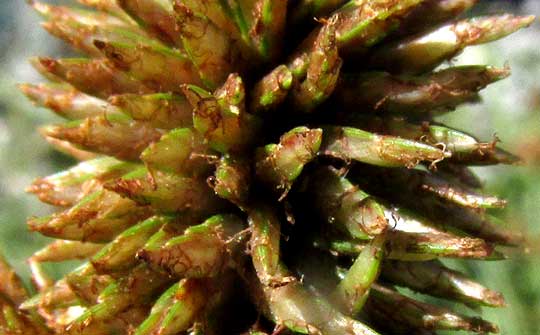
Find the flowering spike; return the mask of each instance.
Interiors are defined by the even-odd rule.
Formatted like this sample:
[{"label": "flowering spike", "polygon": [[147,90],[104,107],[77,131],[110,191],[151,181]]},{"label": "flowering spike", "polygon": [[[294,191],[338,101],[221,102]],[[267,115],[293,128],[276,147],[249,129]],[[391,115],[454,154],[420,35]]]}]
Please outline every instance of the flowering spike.
[{"label": "flowering spike", "polygon": [[431,124],[427,121],[420,124],[412,124],[401,118],[375,118],[356,115],[350,117],[352,123],[368,129],[372,132],[391,135],[422,142],[436,146],[441,146],[452,155],[444,162],[450,162],[459,164],[478,165],[505,164],[515,164],[520,162],[519,158],[497,147],[498,138],[496,138],[490,142],[482,142],[471,135],[455,129],[436,124]]},{"label": "flowering spike", "polygon": [[[497,245],[518,245],[523,239],[495,222],[485,209],[504,206],[503,200],[481,194],[481,183],[466,166],[517,162],[517,158],[497,147],[497,138],[487,144],[465,133],[433,122],[432,118],[463,103],[479,101],[479,90],[509,74],[508,67],[462,66],[428,72],[466,47],[495,39],[531,23],[532,17],[498,16],[452,21],[478,0],[78,0],[86,9],[28,1],[44,18],[44,28],[90,57],[65,59],[35,58],[31,64],[52,83],[36,86],[23,84],[20,89],[39,106],[48,107],[70,122],[45,127],[40,131],[55,148],[84,162],[62,173],[39,179],[28,189],[44,201],[60,207],[55,215],[29,219],[30,228],[59,240],[29,258],[30,268],[38,294],[30,299],[20,292],[0,259],[0,263],[0,333],[90,335],[262,334],[295,333],[318,335],[377,335],[364,321],[390,333],[432,334],[438,329],[463,329],[481,332],[496,331],[491,324],[416,302],[377,285],[382,281],[475,306],[503,304],[501,297],[437,262],[444,257],[484,260],[505,259]],[[89,261],[56,281],[49,278],[43,262],[68,260],[82,257]],[[392,308],[400,302],[404,307],[396,314]],[[339,280],[339,269],[350,268]],[[255,316],[265,316],[264,322],[255,322]],[[249,294],[253,304],[243,304]],[[377,278],[382,266],[384,278]]]},{"label": "flowering spike", "polygon": [[[272,209],[265,207],[256,207],[249,213],[249,222],[252,234],[250,243],[253,263],[259,283],[257,287],[252,288],[254,294],[257,298],[257,302],[266,313],[268,317],[274,321],[278,327],[287,328],[293,331],[305,334],[319,334],[338,335],[346,333],[353,335],[376,335],[378,334],[362,323],[347,317],[331,306],[327,301],[308,292],[296,278],[292,276],[280,261],[279,250],[280,229],[279,222]],[[259,298],[262,293],[263,299]]]},{"label": "flowering spike", "polygon": [[249,244],[251,249],[252,260],[258,277],[262,284],[271,286],[279,272],[280,224],[275,212],[271,207],[255,207],[249,211],[248,221],[251,231],[251,239]]},{"label": "flowering spike", "polygon": [[[426,192],[415,171],[401,169],[376,169],[365,166],[352,173],[351,179],[373,194],[387,198],[391,201],[399,203],[426,215],[430,219],[445,227],[456,228],[462,231],[492,243],[507,245],[517,245],[524,239],[520,233],[511,231],[499,224],[495,224],[498,220],[491,216],[479,211],[448,202],[440,201],[437,197],[429,196],[418,196]],[[397,188],[403,192],[392,192]],[[417,195],[412,199],[411,194]],[[371,182],[362,182],[367,180]]]}]

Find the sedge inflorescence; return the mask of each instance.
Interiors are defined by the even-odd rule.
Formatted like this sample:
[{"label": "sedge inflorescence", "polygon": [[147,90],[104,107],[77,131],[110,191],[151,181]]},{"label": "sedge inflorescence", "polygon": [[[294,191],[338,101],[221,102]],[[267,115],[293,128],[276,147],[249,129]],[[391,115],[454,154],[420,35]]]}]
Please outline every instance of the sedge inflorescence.
[{"label": "sedge inflorescence", "polygon": [[[59,6],[31,0],[30,5],[44,17],[43,28],[85,55],[79,58],[35,58],[31,63],[49,81],[41,84],[24,84],[19,87],[31,100],[67,119],[66,123],[44,126],[39,130],[48,143],[81,161],[65,171],[36,180],[28,190],[58,209],[52,216],[30,218],[29,229],[57,239],[29,259],[37,294],[30,297],[5,261],[1,262],[0,330],[12,334],[132,334],[141,335],[206,334],[316,334],[325,335],[432,334],[439,330],[463,330],[481,333],[498,332],[497,326],[480,318],[464,315],[407,293],[403,288],[474,307],[504,307],[502,295],[447,267],[441,258],[492,260],[505,258],[498,246],[518,246],[523,238],[496,222],[487,209],[505,207],[505,200],[484,194],[470,166],[517,163],[519,158],[499,148],[496,140],[485,142],[434,121],[437,116],[465,103],[478,102],[480,89],[509,75],[509,69],[481,65],[453,66],[446,63],[468,46],[494,41],[531,24],[534,18],[506,14],[468,18],[464,14],[477,0],[78,0],[83,5]],[[54,282],[42,268],[43,263],[82,259],[83,264]]]}]

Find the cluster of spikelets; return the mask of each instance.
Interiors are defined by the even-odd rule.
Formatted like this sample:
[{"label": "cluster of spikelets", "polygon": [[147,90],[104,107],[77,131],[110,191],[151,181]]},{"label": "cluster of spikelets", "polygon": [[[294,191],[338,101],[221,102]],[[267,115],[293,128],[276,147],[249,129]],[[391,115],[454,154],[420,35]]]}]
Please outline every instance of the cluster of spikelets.
[{"label": "cluster of spikelets", "polygon": [[[496,326],[479,318],[466,316],[404,294],[402,288],[474,307],[503,307],[503,296],[446,267],[438,258],[497,260],[506,257],[497,247],[519,245],[521,237],[503,228],[485,210],[505,206],[504,200],[481,194],[481,184],[467,166],[517,162],[516,157],[496,147],[496,139],[486,142],[432,121],[434,117],[463,103],[478,101],[480,89],[510,74],[508,69],[485,66],[448,66],[444,64],[466,47],[498,39],[530,24],[534,18],[505,15],[457,19],[477,1],[471,0],[79,0],[86,8],[53,6],[35,1],[30,3],[45,19],[44,28],[89,57],[63,59],[37,58],[31,62],[50,82],[38,85],[24,84],[20,89],[38,105],[47,107],[71,121],[41,128],[41,134],[54,146],[82,161],[64,172],[35,181],[29,191],[59,209],[54,215],[29,219],[29,229],[59,239],[33,255],[29,261],[38,294],[30,298],[6,262],[0,263],[0,332],[7,334],[307,334],[339,335],[406,334],[433,334],[438,330],[463,330],[482,333],[497,332]],[[42,269],[41,264],[83,258],[86,262],[54,283]]]}]

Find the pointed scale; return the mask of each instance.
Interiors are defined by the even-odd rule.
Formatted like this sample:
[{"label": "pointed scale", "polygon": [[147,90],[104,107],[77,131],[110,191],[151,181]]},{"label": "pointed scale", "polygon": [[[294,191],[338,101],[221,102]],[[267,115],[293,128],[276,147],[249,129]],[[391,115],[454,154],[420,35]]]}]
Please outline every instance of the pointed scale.
[{"label": "pointed scale", "polygon": [[[498,327],[482,319],[473,317],[469,317],[455,313],[447,309],[418,301],[401,294],[394,290],[380,285],[374,285],[371,294],[368,305],[367,312],[381,313],[398,322],[407,324],[415,328],[430,330],[462,330],[479,333],[498,333]],[[398,312],[396,306],[400,307]]]},{"label": "pointed scale", "polygon": [[452,156],[444,161],[458,164],[477,165],[506,164],[516,164],[521,161],[518,157],[508,152],[497,147],[498,138],[496,136],[491,142],[484,142],[480,141],[473,136],[461,131],[442,125],[425,122],[418,124],[410,123],[400,117],[375,118],[357,115],[351,115],[350,120],[352,124],[357,125],[376,133],[398,136],[407,139],[418,141],[437,146],[443,146]]},{"label": "pointed scale", "polygon": [[304,288],[300,281],[293,276],[289,272],[280,262],[279,249],[279,241],[280,237],[279,222],[272,209],[265,207],[256,207],[249,213],[249,223],[252,231],[251,246],[252,259],[260,285],[253,284],[258,280],[251,277],[250,288],[257,304],[280,329],[285,327],[293,331],[305,334],[314,334],[337,335],[347,334],[356,335],[377,335],[377,333],[365,325],[342,314],[323,299]]},{"label": "pointed scale", "polygon": [[89,308],[68,326],[67,330],[67,334],[72,335],[84,333],[85,328],[92,327],[92,325],[98,325],[103,322],[114,319],[118,315],[132,307],[142,306],[153,301],[154,295],[171,284],[171,280],[168,276],[150,270],[145,264],[140,264],[125,276],[112,281],[99,295],[98,299],[98,303]]},{"label": "pointed scale", "polygon": [[58,206],[69,206],[74,204],[84,196],[93,190],[97,190],[105,181],[119,177],[138,167],[138,164],[123,162],[111,157],[103,157],[85,161],[74,166],[69,169],[34,181],[27,191],[36,194],[41,201]]},{"label": "pointed scale", "polygon": [[192,107],[183,96],[171,93],[157,93],[155,94],[142,95],[136,94],[128,94],[116,95],[109,98],[108,102],[136,121],[141,121],[150,123],[153,127],[164,129],[170,129],[182,127],[188,127],[192,125]]},{"label": "pointed scale", "polygon": [[61,279],[56,281],[53,286],[49,287],[21,303],[18,307],[23,310],[35,310],[39,308],[47,310],[51,310],[65,308],[82,304],[82,302],[70,288],[65,279]]},{"label": "pointed scale", "polygon": [[83,149],[112,156],[124,160],[136,160],[144,149],[151,143],[158,140],[161,136],[161,132],[145,123],[134,121],[123,115],[112,115],[110,116],[100,116],[88,118],[80,121],[75,121],[65,124],[41,127],[40,131],[43,136],[55,138],[61,140],[68,141],[78,146]]},{"label": "pointed scale", "polygon": [[189,228],[184,231],[183,235],[175,237],[169,240],[158,249],[154,249],[146,247],[137,253],[137,257],[147,262],[149,266],[161,269],[174,276],[182,278],[200,278],[218,276],[229,266],[229,249],[232,246],[226,242],[243,229],[243,223],[240,219],[233,215],[217,215],[207,219],[204,223]]},{"label": "pointed scale", "polygon": [[128,270],[135,266],[138,262],[135,256],[137,252],[141,249],[150,237],[154,234],[165,224],[173,221],[173,217],[158,216],[154,216],[143,221],[124,231],[108,244],[103,247],[95,256],[91,258],[91,263],[98,273],[105,274]]},{"label": "pointed scale", "polygon": [[[115,66],[114,67],[150,88],[154,92],[158,92],[163,91],[180,93],[180,85],[190,83],[201,86],[202,82],[196,68],[186,54],[180,51],[158,44],[132,44],[110,41],[101,40],[95,39],[94,44],[106,59]],[[138,92],[117,92],[120,93],[140,93]]]},{"label": "pointed scale", "polygon": [[99,335],[108,334],[129,335],[130,328],[141,323],[144,320],[148,313],[150,307],[146,306],[137,306],[129,307],[124,311],[117,314],[113,318],[109,318],[106,320],[95,322],[89,321],[83,326],[76,325],[72,326],[72,316],[67,323],[67,327],[64,327],[63,333],[67,335]]},{"label": "pointed scale", "polygon": [[155,303],[146,319],[137,328],[133,335],[173,335],[188,330],[192,325],[196,318],[204,308],[212,291],[208,280],[191,278],[186,278],[168,288],[158,299]]},{"label": "pointed scale", "polygon": [[272,110],[275,110],[286,98],[293,85],[293,77],[292,73],[286,65],[280,65],[273,70],[256,83],[251,92],[251,98],[250,111],[255,114]]},{"label": "pointed scale", "polygon": [[134,23],[126,13],[120,8],[115,0],[79,0],[77,1],[86,6],[94,8],[100,11],[108,13],[117,16],[127,22]]},{"label": "pointed scale", "polygon": [[181,4],[186,6],[197,15],[201,17],[205,17],[212,21],[215,25],[224,31],[235,40],[241,40],[240,31],[233,18],[230,6],[227,2],[219,0],[208,0],[204,1],[196,0],[173,0],[175,5]]},{"label": "pointed scale", "polygon": [[528,26],[534,21],[535,17],[531,16],[518,17],[506,14],[507,15],[474,18],[464,20],[449,24],[422,35],[381,47],[372,54],[369,65],[374,68],[384,69],[393,73],[424,73],[430,71],[443,62],[456,56],[467,46],[487,43],[504,37],[520,29]]},{"label": "pointed scale", "polygon": [[368,296],[371,286],[378,278],[384,254],[385,240],[386,238],[384,234],[377,236],[363,249],[347,272],[346,272],[334,292],[334,298],[342,307],[346,314],[351,315],[356,315],[363,307]]},{"label": "pointed scale", "polygon": [[103,247],[101,244],[77,241],[61,240],[56,240],[33,254],[27,261],[31,272],[33,284],[41,291],[53,286],[53,282],[44,271],[42,265],[45,262],[60,262],[70,260],[83,260],[93,255]]},{"label": "pointed scale", "polygon": [[139,81],[133,79],[123,72],[114,68],[112,64],[103,59],[97,59],[93,60],[81,58],[61,59],[56,60],[51,58],[39,57],[33,63],[34,67],[47,78],[51,78],[55,81],[61,80],[70,84],[82,92],[89,94],[102,99],[107,99],[110,95],[128,93],[151,93],[151,90]]},{"label": "pointed scale", "polygon": [[136,22],[145,30],[150,32],[151,35],[168,44],[171,44],[181,48],[182,44],[179,38],[175,19],[171,2],[167,0],[116,0],[116,4],[123,10]]},{"label": "pointed scale", "polygon": [[19,89],[31,100],[38,106],[50,109],[60,116],[70,120],[81,119],[102,115],[117,115],[122,112],[119,109],[103,100],[90,96],[79,91],[68,85],[49,83],[36,85],[30,84],[23,84],[19,85]]},{"label": "pointed scale", "polygon": [[[350,172],[349,177],[369,192],[375,195],[383,197],[389,201],[403,205],[425,215],[439,225],[453,229],[457,229],[490,242],[505,245],[519,245],[523,239],[521,233],[513,231],[498,223],[498,219],[490,215],[443,200],[438,197],[428,196],[420,196],[426,191],[419,181],[415,171],[407,169],[376,169],[365,166]],[[395,189],[400,189],[400,192],[394,192]],[[411,198],[411,194],[416,195]]]},{"label": "pointed scale", "polygon": [[267,184],[273,190],[281,193],[280,200],[285,197],[295,181],[301,173],[304,166],[315,158],[321,144],[322,136],[322,129],[310,129],[306,127],[297,127],[282,135],[278,144],[269,144],[264,147],[257,149],[255,167],[256,175]]},{"label": "pointed scale", "polygon": [[68,260],[83,259],[90,257],[100,250],[104,246],[101,244],[77,241],[61,240],[56,240],[34,253],[31,257],[29,261],[42,262],[60,262]]},{"label": "pointed scale", "polygon": [[203,144],[203,139],[197,132],[190,128],[177,128],[166,133],[157,141],[149,145],[142,153],[140,157],[150,171],[158,170],[169,173],[174,173],[187,176],[203,176],[209,171],[209,164],[208,159],[204,157],[209,154],[207,145]]},{"label": "pointed scale", "polygon": [[224,207],[224,204],[213,194],[213,190],[209,187],[204,179],[193,177],[187,177],[172,173],[168,173],[159,171],[149,172],[146,168],[135,170],[135,171],[120,178],[105,184],[105,188],[113,191],[125,197],[132,199],[139,205],[150,205],[157,211],[163,213],[174,213],[187,211],[197,216],[211,214]]},{"label": "pointed scale", "polygon": [[453,110],[457,106],[466,102],[475,102],[478,98],[478,92],[489,84],[505,78],[511,73],[508,68],[498,68],[486,66],[458,66],[420,76],[401,75],[397,76],[384,72],[368,72],[360,74],[346,74],[341,77],[336,92],[336,99],[352,110],[359,110],[359,113],[374,114],[388,113],[410,115],[437,114]]},{"label": "pointed scale", "polygon": [[385,208],[356,186],[334,169],[330,167],[321,167],[309,176],[306,196],[309,200],[319,217],[327,223],[329,227],[345,232],[355,239],[369,239],[384,232],[387,228],[388,222],[385,216]]},{"label": "pointed scale", "polygon": [[375,44],[388,35],[392,31],[398,28],[406,15],[424,1],[422,0],[403,0],[399,1],[389,0],[375,0],[371,1],[350,1],[333,13],[338,15],[336,30],[336,37],[340,50],[345,54],[363,53],[368,48]]},{"label": "pointed scale", "polygon": [[45,217],[29,219],[28,224],[31,230],[40,232],[43,235],[62,239],[95,242],[106,242],[114,239],[114,236],[120,233],[127,228],[133,225],[150,214],[148,208],[139,206],[133,201],[121,197],[117,194],[106,190],[101,190],[90,194],[84,198],[71,208],[61,212]]},{"label": "pointed scale", "polygon": [[[504,259],[503,255],[494,250],[493,246],[480,239],[467,237],[461,237],[448,233],[436,233],[432,232],[422,233],[412,233],[397,231],[392,231],[387,233],[387,243],[385,247],[388,259],[407,261],[421,261],[432,260],[440,257],[451,258],[478,259],[482,260],[493,259]],[[337,239],[330,237],[313,241],[314,245],[320,248],[330,251],[339,255],[348,255],[357,256],[367,245],[366,241],[360,241]]]},{"label": "pointed scale", "polygon": [[479,305],[493,307],[502,307],[506,305],[502,294],[488,289],[474,281],[468,278],[463,274],[445,267],[440,261],[414,262],[390,261],[385,261],[382,270],[381,276],[385,279],[396,285],[407,287],[416,291],[438,297],[459,301],[469,305]]},{"label": "pointed scale", "polygon": [[[408,0],[404,1],[384,0],[376,1],[350,1],[333,13],[331,21],[335,23],[331,25],[335,31],[335,43],[340,54],[355,53],[363,53],[368,47],[377,42],[388,34],[388,28],[398,28],[401,17],[424,0]],[[257,111],[271,109],[283,101],[289,88],[288,81],[283,79],[283,72],[281,64],[255,85],[254,103]],[[322,43],[329,35],[324,33],[320,35],[320,31],[325,26],[320,26],[314,30],[300,45],[287,61],[286,65],[295,81],[303,81],[307,75],[308,70],[310,66],[311,52],[314,42],[319,35]],[[336,51],[333,51],[334,55],[327,60],[332,60],[328,69],[322,68],[314,64],[311,70],[311,75],[315,77],[324,72],[328,72],[320,79],[329,79],[323,85],[328,89],[333,87],[333,82],[336,78],[336,71],[329,71],[335,69],[339,62],[335,55]],[[320,61],[326,58],[315,55],[313,57],[315,61]],[[315,52],[320,52],[320,48],[316,48]],[[276,89],[276,80],[280,88]],[[325,90],[319,90],[319,94]]]},{"label": "pointed scale", "polygon": [[61,153],[73,158],[74,159],[79,161],[83,161],[90,160],[98,158],[99,155],[95,153],[81,149],[78,146],[67,141],[60,140],[50,136],[43,136],[44,140],[56,150]]},{"label": "pointed scale", "polygon": [[51,333],[41,324],[42,320],[38,319],[33,319],[21,313],[15,305],[4,297],[0,295],[0,331],[5,334],[26,334],[47,335]]},{"label": "pointed scale", "polygon": [[260,126],[260,120],[256,117],[246,112],[245,105],[245,90],[243,82],[241,78],[238,74],[230,74],[223,86],[216,90],[213,94],[201,88],[194,85],[186,85],[182,87],[183,92],[193,107],[193,121],[194,127],[200,134],[206,138],[210,147],[222,153],[234,153],[241,152],[250,147],[253,143]]},{"label": "pointed scale", "polygon": [[110,285],[113,279],[109,276],[105,275],[99,275],[93,267],[88,261],[64,276],[65,280],[69,287],[76,296],[81,299],[84,304],[91,305],[97,303],[99,294],[108,286]]},{"label": "pointed scale", "polygon": [[98,56],[100,51],[95,48],[93,41],[96,39],[130,43],[136,43],[139,41],[149,40],[146,34],[136,26],[118,18],[101,12],[89,11],[67,7],[50,5],[33,0],[32,7],[47,20],[41,25],[51,34],[61,39],[70,44],[75,48],[91,56]]},{"label": "pointed scale", "polygon": [[411,11],[405,18],[402,24],[403,29],[398,30],[391,34],[392,39],[408,36],[427,30],[446,22],[454,19],[468,10],[476,4],[479,0],[425,0],[418,6]]},{"label": "pointed scale", "polygon": [[[191,61],[196,68],[201,79],[207,88],[211,89],[215,89],[223,83],[231,72],[238,71],[242,64],[239,50],[235,48],[233,42],[226,33],[213,24],[208,18],[200,16],[195,13],[186,6],[177,1],[173,4],[178,27],[178,33],[181,37],[184,50]],[[188,83],[196,83],[194,80]]]},{"label": "pointed scale", "polygon": [[247,159],[225,155],[220,160],[217,164],[214,176],[211,176],[208,180],[214,191],[218,196],[231,202],[243,209],[245,209],[247,204],[249,201],[250,189],[252,176],[250,163]]},{"label": "pointed scale", "polygon": [[295,106],[302,111],[307,112],[311,111],[329,97],[333,92],[336,86],[340,72],[342,61],[338,54],[338,48],[336,38],[336,28],[337,16],[332,16],[329,20],[323,22],[323,26],[320,30],[313,44],[312,50],[309,54],[309,64],[306,71],[306,75],[305,79],[297,84],[291,92],[291,97]]},{"label": "pointed scale", "polygon": [[300,0],[295,4],[293,5],[288,19],[289,23],[289,27],[296,26],[300,24],[303,24],[307,21],[317,18],[317,19],[324,18],[347,2],[349,0]]},{"label": "pointed scale", "polygon": [[[436,196],[443,200],[465,207],[476,209],[487,208],[502,208],[506,206],[506,201],[495,196],[485,195],[480,192],[476,191],[454,179],[447,179],[437,172],[426,171],[422,170],[412,169],[410,170],[403,170],[394,178],[398,179],[406,178],[407,187],[414,192],[419,198]],[[391,172],[388,176],[395,174]],[[363,168],[364,171],[368,168]]]},{"label": "pointed scale", "polygon": [[253,9],[251,13],[253,17],[249,32],[254,45],[260,56],[265,60],[269,60],[276,59],[281,53],[285,30],[287,10],[288,0],[281,0],[277,1],[271,0],[255,0]]},{"label": "pointed scale", "polygon": [[324,128],[323,142],[320,151],[321,155],[333,157],[347,161],[353,160],[379,166],[388,167],[396,167],[400,166],[413,167],[423,161],[431,162],[433,165],[452,155],[448,152],[426,144],[397,137],[378,135],[355,128],[334,126]]}]

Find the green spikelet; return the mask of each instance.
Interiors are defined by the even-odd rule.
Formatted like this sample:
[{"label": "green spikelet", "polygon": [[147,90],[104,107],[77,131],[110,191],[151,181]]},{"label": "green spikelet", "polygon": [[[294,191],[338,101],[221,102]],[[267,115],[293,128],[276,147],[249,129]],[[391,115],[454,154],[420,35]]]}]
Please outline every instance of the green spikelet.
[{"label": "green spikelet", "polygon": [[[497,140],[483,141],[432,119],[465,103],[478,102],[481,89],[509,75],[509,69],[484,65],[444,66],[465,48],[499,39],[531,24],[535,18],[500,15],[457,20],[476,0],[79,0],[81,6],[57,6],[30,0],[31,7],[42,15],[44,28],[83,54],[82,58],[36,58],[30,62],[49,81],[41,84],[23,84],[19,87],[36,105],[49,108],[67,121],[39,129],[46,140],[82,162],[67,170],[35,181],[28,190],[59,209],[51,216],[28,219],[30,229],[57,240],[34,254],[29,261],[37,294],[30,297],[9,265],[0,258],[0,334],[139,335],[208,334],[307,334],[327,335],[430,334],[438,330],[460,330],[485,334],[498,332],[497,326],[476,316],[466,316],[401,293],[396,286],[474,307],[504,307],[503,296],[443,264],[444,258],[499,260],[506,257],[499,247],[519,245],[523,237],[494,222],[487,209],[505,207],[506,201],[484,193],[468,166],[517,163],[520,159],[498,147]],[[42,264],[77,259],[86,261],[57,281],[49,278]]]}]

